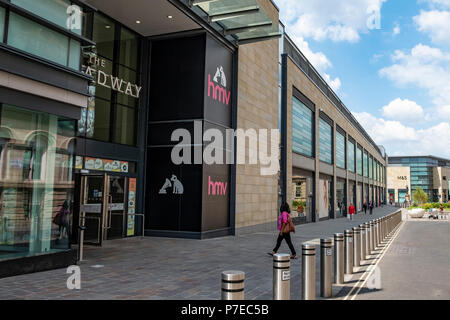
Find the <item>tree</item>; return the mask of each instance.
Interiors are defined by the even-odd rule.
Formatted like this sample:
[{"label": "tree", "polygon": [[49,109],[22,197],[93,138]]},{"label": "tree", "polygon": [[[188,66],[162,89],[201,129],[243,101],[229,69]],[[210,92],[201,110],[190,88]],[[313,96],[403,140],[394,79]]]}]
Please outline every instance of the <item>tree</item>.
[{"label": "tree", "polygon": [[413,193],[413,198],[414,202],[420,204],[418,205],[423,205],[423,204],[428,202],[428,196],[424,191],[422,188],[417,188]]}]

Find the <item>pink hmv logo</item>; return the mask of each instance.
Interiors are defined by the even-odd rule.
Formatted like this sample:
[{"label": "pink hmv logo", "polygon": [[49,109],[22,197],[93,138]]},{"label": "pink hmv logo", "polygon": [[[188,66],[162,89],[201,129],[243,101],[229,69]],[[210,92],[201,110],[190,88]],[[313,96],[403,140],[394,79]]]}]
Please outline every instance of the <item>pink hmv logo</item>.
[{"label": "pink hmv logo", "polygon": [[208,178],[208,195],[214,195],[221,196],[225,196],[227,191],[227,182],[215,182],[212,180],[210,175]]},{"label": "pink hmv logo", "polygon": [[211,74],[208,74],[208,96],[215,100],[223,103],[228,106],[230,102],[231,92],[226,89],[227,85],[227,81],[225,73],[222,66],[219,66],[213,78],[211,80]]}]

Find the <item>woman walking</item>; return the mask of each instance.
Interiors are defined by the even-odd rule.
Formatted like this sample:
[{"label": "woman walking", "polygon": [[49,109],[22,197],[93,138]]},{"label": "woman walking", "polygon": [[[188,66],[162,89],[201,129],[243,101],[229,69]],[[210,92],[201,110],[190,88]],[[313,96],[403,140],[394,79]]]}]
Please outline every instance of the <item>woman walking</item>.
[{"label": "woman walking", "polygon": [[297,259],[296,252],[292,243],[290,233],[293,232],[295,233],[295,228],[290,215],[290,208],[287,203],[283,203],[280,208],[281,213],[278,219],[278,227],[279,233],[277,241],[276,246],[273,250],[269,255],[273,255],[277,253],[281,245],[283,238],[289,246],[291,253],[291,259]]}]

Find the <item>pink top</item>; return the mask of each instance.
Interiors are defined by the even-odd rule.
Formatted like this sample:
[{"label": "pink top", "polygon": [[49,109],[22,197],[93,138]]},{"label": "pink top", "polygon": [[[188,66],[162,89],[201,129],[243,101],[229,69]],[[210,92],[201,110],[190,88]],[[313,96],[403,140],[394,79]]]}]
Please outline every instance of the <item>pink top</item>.
[{"label": "pink top", "polygon": [[282,225],[283,223],[287,223],[288,222],[289,214],[286,212],[281,212],[283,213],[279,216],[278,221],[278,230],[281,231]]}]

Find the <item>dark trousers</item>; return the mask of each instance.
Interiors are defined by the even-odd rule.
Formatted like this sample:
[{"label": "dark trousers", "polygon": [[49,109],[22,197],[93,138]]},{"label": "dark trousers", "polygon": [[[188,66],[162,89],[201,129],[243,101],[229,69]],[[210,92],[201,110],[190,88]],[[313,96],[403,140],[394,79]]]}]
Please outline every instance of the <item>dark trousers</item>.
[{"label": "dark trousers", "polygon": [[292,255],[296,255],[296,252],[292,243],[291,236],[290,238],[290,233],[286,233],[282,235],[279,235],[278,237],[276,246],[273,250],[273,252],[277,253],[281,245],[283,239],[285,239],[289,247],[292,254]]}]

